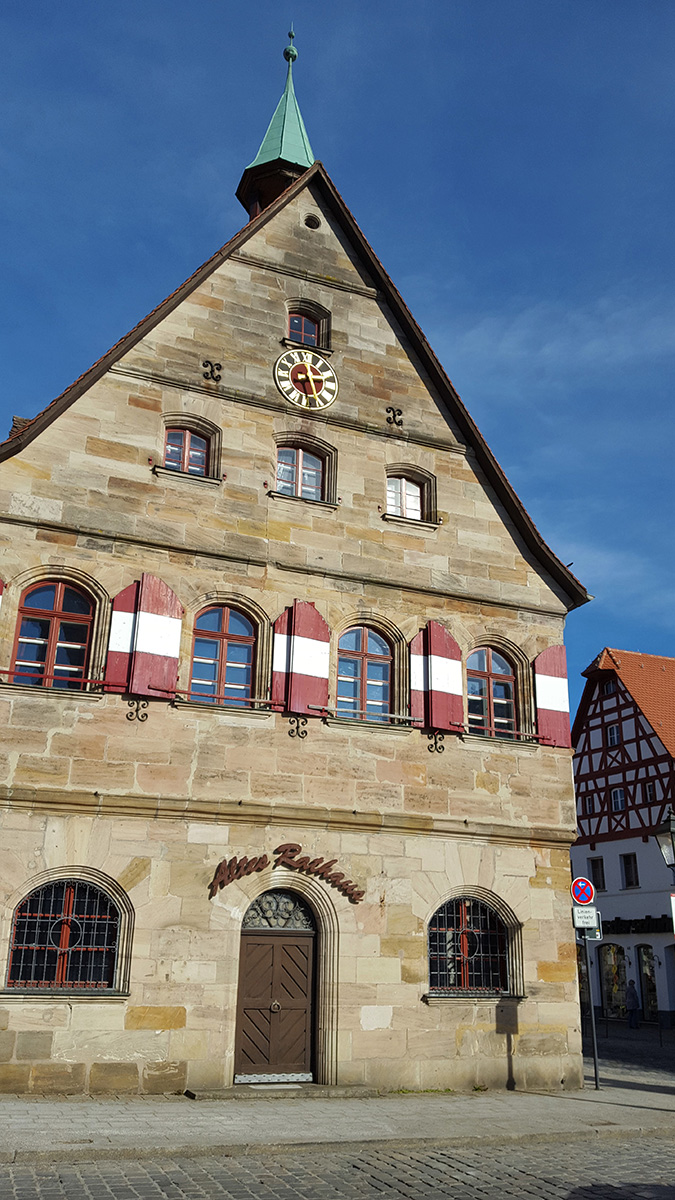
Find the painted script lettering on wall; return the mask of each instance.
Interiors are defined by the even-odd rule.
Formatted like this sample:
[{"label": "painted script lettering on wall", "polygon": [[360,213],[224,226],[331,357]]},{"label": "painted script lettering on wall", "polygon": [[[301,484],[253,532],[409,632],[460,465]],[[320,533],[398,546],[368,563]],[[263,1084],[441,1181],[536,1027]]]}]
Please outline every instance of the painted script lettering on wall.
[{"label": "painted script lettering on wall", "polygon": [[[325,861],[320,857],[312,859],[308,856],[301,856],[302,845],[294,843],[286,843],[276,848],[273,852],[275,856],[274,867],[281,866],[323,879],[329,885],[342,893],[353,904],[361,902],[366,894],[350,879],[346,878],[344,872],[333,870],[337,863],[336,859]],[[265,853],[257,857],[251,858],[234,856],[229,860],[223,860],[219,863],[209,887],[209,899],[213,898],[219,890],[231,883],[244,877],[263,870],[270,865],[270,860]]]}]

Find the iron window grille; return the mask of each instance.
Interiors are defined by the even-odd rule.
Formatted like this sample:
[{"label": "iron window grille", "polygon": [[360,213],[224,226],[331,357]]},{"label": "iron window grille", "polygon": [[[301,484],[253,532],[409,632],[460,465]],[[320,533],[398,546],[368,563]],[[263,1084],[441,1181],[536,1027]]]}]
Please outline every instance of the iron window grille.
[{"label": "iron window grille", "polygon": [[164,459],[163,464],[165,468],[192,475],[207,476],[209,468],[209,439],[188,429],[176,428],[166,428]]},{"label": "iron window grille", "polygon": [[338,645],[337,716],[371,721],[388,722],[391,708],[391,679],[392,649],[382,636],[368,627],[354,627],[349,629],[340,637]]},{"label": "iron window grille", "polygon": [[83,690],[85,685],[94,613],[94,602],[80,590],[64,582],[45,582],[31,588],[24,593],[20,606],[12,665],[11,682],[32,686],[60,689]]},{"label": "iron window grille", "polygon": [[434,915],[429,926],[429,955],[430,995],[502,995],[510,992],[509,965],[509,937],[507,927],[496,912],[486,903],[472,898],[460,897],[446,902]]},{"label": "iron window grille", "polygon": [[276,489],[278,493],[316,501],[324,500],[324,464],[322,458],[300,447],[280,446],[277,451]]},{"label": "iron window grille", "polygon": [[214,606],[198,614],[195,625],[189,697],[196,700],[240,707],[251,706],[256,638],[254,625],[241,611],[225,606]]},{"label": "iron window grille", "polygon": [[93,884],[80,880],[58,880],[39,887],[18,905],[14,915],[7,976],[7,988],[34,990],[110,990],[115,988],[120,922],[120,911],[107,894]]},{"label": "iron window grille", "polygon": [[468,719],[470,732],[484,736],[514,739],[516,731],[515,674],[513,667],[502,655],[489,648],[479,648],[469,655],[467,663]]}]

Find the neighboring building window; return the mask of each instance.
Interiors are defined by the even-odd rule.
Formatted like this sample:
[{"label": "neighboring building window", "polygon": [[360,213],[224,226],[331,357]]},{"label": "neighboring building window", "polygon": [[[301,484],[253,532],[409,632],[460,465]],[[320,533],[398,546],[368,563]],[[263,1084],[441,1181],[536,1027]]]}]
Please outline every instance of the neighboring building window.
[{"label": "neighboring building window", "polygon": [[489,648],[480,648],[471,653],[467,662],[468,718],[470,731],[485,736],[513,738],[516,728],[515,691],[515,675],[513,667],[502,655]]},{"label": "neighboring building window", "polygon": [[619,745],[621,740],[621,735],[620,726],[617,724],[612,724],[607,727],[607,735],[608,745],[611,747]]},{"label": "neighboring building window", "polygon": [[186,429],[174,428],[167,428],[166,433],[164,459],[164,467],[172,470],[195,475],[205,476],[208,472],[209,440],[205,437]]},{"label": "neighboring building window", "polygon": [[622,880],[623,889],[636,888],[640,887],[638,872],[637,857],[635,853],[629,853],[620,856]]},{"label": "neighboring building window", "polygon": [[422,485],[408,478],[397,476],[388,476],[387,481],[387,510],[388,514],[415,520],[422,520]]},{"label": "neighboring building window", "polygon": [[601,856],[596,858],[589,858],[587,861],[591,881],[596,891],[606,891],[604,865],[604,860]]},{"label": "neighboring building window", "polygon": [[458,898],[447,901],[434,915],[429,926],[429,958],[430,992],[455,994],[464,992],[497,994],[509,992],[509,941],[507,928],[495,911],[485,903],[471,898]]},{"label": "neighboring building window", "polygon": [[613,788],[611,791],[612,811],[617,812],[625,810],[625,794],[623,788]]},{"label": "neighboring building window", "polygon": [[196,617],[190,685],[190,698],[229,705],[247,706],[251,700],[255,645],[255,629],[249,618],[237,610],[224,606],[214,606],[203,611]]},{"label": "neighboring building window", "polygon": [[392,653],[390,646],[381,635],[366,627],[352,627],[339,638],[337,693],[337,715],[365,720],[386,722],[390,712],[390,700]]},{"label": "neighboring building window", "polygon": [[645,786],[645,801],[648,803],[653,803],[656,797],[655,794],[655,782],[648,782]]},{"label": "neighboring building window", "polygon": [[319,322],[301,314],[293,312],[289,314],[289,338],[294,341],[307,345],[315,347],[319,345]]},{"label": "neighboring building window", "polygon": [[24,594],[20,603],[18,626],[12,666],[12,682],[26,685],[60,689],[82,690],[85,685],[94,612],[94,602],[80,590],[64,582],[46,582],[30,588]]},{"label": "neighboring building window", "polygon": [[616,683],[615,679],[611,678],[606,680],[603,684],[602,690],[604,695],[610,695],[616,691]]},{"label": "neighboring building window", "polygon": [[277,451],[277,466],[276,491],[283,494],[318,501],[324,499],[324,463],[322,458],[300,447],[280,446]]},{"label": "neighboring building window", "polygon": [[60,880],[43,885],[21,902],[15,911],[11,935],[7,987],[42,991],[47,989],[82,990],[114,989],[121,913],[109,896],[93,884],[79,880]]},{"label": "neighboring building window", "polygon": [[585,794],[583,797],[583,810],[586,815],[591,815],[594,811],[594,799],[592,794]]}]

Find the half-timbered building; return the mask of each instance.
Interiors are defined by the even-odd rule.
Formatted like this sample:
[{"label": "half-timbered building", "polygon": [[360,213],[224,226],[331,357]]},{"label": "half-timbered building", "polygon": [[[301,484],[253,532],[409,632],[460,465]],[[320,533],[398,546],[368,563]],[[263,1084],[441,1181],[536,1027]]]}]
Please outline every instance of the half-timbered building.
[{"label": "half-timbered building", "polygon": [[584,673],[587,680],[573,727],[574,766],[579,836],[572,852],[574,874],[588,876],[594,884],[603,922],[604,941],[594,948],[592,986],[595,1007],[612,1018],[623,1015],[627,979],[636,981],[645,1019],[670,1024],[675,1016],[675,955],[670,897],[672,880],[653,835],[675,800],[675,659],[605,648]]},{"label": "half-timbered building", "polygon": [[544,543],[411,315],[310,146],[293,91],[289,45],[287,86],[258,154],[238,186],[248,222],[174,293],[37,416],[17,421],[2,449],[3,594],[0,631],[0,1088],[16,1091],[209,1091],[276,1080],[389,1088],[578,1087],[581,1077],[578,998],[569,902],[569,846],[576,833],[563,633],[567,612],[588,600],[584,588]]}]

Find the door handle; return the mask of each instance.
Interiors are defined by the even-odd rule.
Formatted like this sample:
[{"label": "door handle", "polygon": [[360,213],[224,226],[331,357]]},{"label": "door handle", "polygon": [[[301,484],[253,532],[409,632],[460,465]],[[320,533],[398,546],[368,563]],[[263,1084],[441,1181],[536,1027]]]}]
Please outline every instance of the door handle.
[{"label": "door handle", "polygon": [[280,1011],[282,1006],[278,1000],[273,1000],[270,1006],[270,1011],[275,1013]]}]

